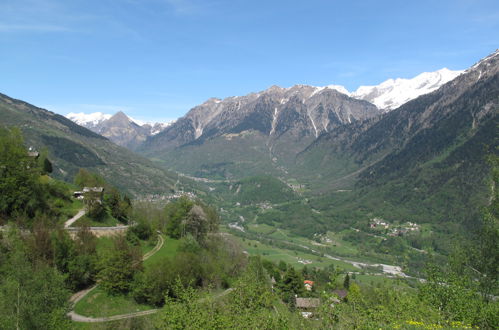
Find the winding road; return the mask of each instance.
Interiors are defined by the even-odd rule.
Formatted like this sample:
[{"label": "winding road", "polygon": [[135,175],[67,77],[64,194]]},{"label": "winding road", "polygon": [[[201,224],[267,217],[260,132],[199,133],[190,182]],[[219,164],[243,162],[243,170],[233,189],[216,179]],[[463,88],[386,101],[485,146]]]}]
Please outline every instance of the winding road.
[{"label": "winding road", "polygon": [[[74,306],[89,293],[99,285],[97,283],[96,285],[76,293],[70,298],[70,303],[71,301],[73,310],[72,310],[67,314],[73,321],[78,322],[85,322],[89,323],[106,322],[137,317],[151,314],[156,313],[159,309],[153,309],[145,311],[131,313],[106,317],[98,317],[94,318],[81,315],[77,314],[74,310]],[[162,248],[164,244],[164,240],[162,236],[158,234],[158,241],[155,247],[150,251],[143,256],[141,260],[145,261],[156,253]]]}]

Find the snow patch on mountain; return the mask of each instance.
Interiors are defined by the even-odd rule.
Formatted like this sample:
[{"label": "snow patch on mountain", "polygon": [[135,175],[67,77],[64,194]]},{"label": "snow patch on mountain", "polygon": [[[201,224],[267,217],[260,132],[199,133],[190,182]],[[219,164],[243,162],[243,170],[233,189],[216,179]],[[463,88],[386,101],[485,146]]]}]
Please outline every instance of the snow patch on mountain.
[{"label": "snow patch on mountain", "polygon": [[98,125],[104,121],[109,119],[113,116],[110,114],[105,114],[101,112],[97,112],[88,114],[82,112],[78,113],[75,113],[71,112],[66,115],[67,118],[80,125],[88,128],[90,127],[94,127]]},{"label": "snow patch on mountain", "polygon": [[368,101],[374,104],[380,109],[387,111],[397,108],[407,102],[424,94],[430,93],[439,88],[446,83],[452,80],[465,71],[455,71],[444,68],[434,72],[424,72],[411,79],[405,79],[401,78],[393,79],[389,79],[378,85],[374,86],[361,86],[354,92],[349,95],[352,97]]}]

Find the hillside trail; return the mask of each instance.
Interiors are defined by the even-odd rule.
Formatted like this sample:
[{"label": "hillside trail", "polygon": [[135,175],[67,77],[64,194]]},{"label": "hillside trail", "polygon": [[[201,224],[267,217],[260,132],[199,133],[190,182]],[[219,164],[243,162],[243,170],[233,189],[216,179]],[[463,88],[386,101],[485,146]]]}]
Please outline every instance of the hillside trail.
[{"label": "hillside trail", "polygon": [[[98,283],[91,287],[78,292],[72,295],[69,301],[72,305],[72,310],[67,314],[73,321],[80,322],[85,322],[89,323],[96,322],[106,322],[137,317],[151,314],[156,313],[159,309],[155,309],[144,311],[106,317],[96,317],[98,318],[89,317],[77,314],[74,310],[75,305],[89,293],[97,287]],[[164,240],[162,236],[158,234],[158,241],[155,247],[150,251],[143,256],[141,260],[145,261],[156,253],[162,248],[164,244]]]},{"label": "hillside trail", "polygon": [[69,227],[75,222],[79,219],[86,213],[84,208],[80,210],[79,210],[77,214],[68,220],[64,223],[64,228],[68,228]]}]

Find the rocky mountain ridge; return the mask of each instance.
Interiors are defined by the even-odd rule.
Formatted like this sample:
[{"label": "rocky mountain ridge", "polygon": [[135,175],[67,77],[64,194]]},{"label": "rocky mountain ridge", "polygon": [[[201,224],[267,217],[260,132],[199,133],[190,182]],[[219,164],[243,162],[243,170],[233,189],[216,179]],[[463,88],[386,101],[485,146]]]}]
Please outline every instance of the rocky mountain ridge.
[{"label": "rocky mountain ridge", "polygon": [[89,114],[81,113],[70,113],[66,115],[67,118],[82,126],[92,130],[92,131],[108,138],[115,143],[126,148],[133,150],[140,146],[148,137],[159,133],[171,124],[171,122],[166,123],[152,122],[145,122],[128,117],[124,112],[120,111],[112,115],[99,112]]},{"label": "rocky mountain ridge", "polygon": [[282,88],[278,86],[273,86],[266,90],[244,96],[230,97],[223,99],[212,98],[200,105],[193,108],[183,117],[159,134],[149,139],[146,145],[151,146],[159,144],[173,147],[177,147],[198,140],[203,141],[207,139],[226,134],[237,134],[247,130],[257,131],[272,140],[276,140],[285,135],[291,135],[297,138],[317,138],[321,133],[329,131],[337,126],[376,116],[381,112],[373,105],[368,102],[351,98],[331,88],[320,88],[304,85],[297,85],[290,88]]}]

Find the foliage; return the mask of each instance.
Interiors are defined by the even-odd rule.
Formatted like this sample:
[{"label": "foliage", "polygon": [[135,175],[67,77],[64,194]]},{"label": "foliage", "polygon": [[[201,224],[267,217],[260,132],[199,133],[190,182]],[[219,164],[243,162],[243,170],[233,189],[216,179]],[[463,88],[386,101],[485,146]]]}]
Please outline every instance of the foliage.
[{"label": "foliage", "polygon": [[33,259],[26,245],[18,232],[13,230],[0,240],[0,328],[5,329],[21,328],[26,329],[67,329],[69,325],[66,316],[68,305],[69,291],[65,289],[64,278],[57,270],[40,259]]},{"label": "foliage", "polygon": [[281,282],[278,283],[279,290],[283,301],[293,306],[294,302],[295,295],[302,296],[304,292],[303,279],[300,274],[296,272],[294,268],[289,265],[282,278]]},{"label": "foliage", "polygon": [[130,246],[124,236],[118,235],[113,240],[113,246],[103,257],[101,261],[101,269],[98,275],[100,283],[104,290],[111,294],[127,293],[130,290],[135,274],[142,269],[142,259],[139,248]]},{"label": "foliage", "polygon": [[175,285],[179,283],[184,287],[201,288],[229,288],[229,282],[239,274],[245,265],[245,258],[239,247],[229,240],[212,237],[202,246],[191,236],[186,236],[180,240],[177,254],[171,257],[162,259],[144,268],[144,272],[135,277],[132,295],[138,303],[145,303],[161,307],[164,303],[165,296],[176,297],[178,293]]},{"label": "foliage", "polygon": [[175,202],[169,203],[165,206],[164,212],[166,217],[166,221],[165,231],[170,237],[178,239],[182,236],[182,221],[186,218],[188,213],[191,209],[193,207],[194,203],[184,196],[183,196]]},{"label": "foliage", "polygon": [[279,313],[272,308],[276,298],[271,292],[260,261],[253,259],[247,269],[246,274],[238,283],[232,292],[228,293],[226,299],[202,295],[191,288],[183,288],[178,280],[175,288],[178,293],[177,298],[167,298],[165,305],[156,321],[156,327],[162,329],[233,329],[243,327],[251,329],[283,329],[294,328],[291,314],[286,311]]},{"label": "foliage", "polygon": [[188,234],[192,235],[197,240],[201,243],[205,240],[206,235],[210,232],[215,232],[218,230],[218,226],[220,219],[216,211],[199,201],[194,202],[183,196],[177,200],[166,205],[164,211],[166,223],[165,226],[165,231],[170,237],[178,239]]},{"label": "foliage", "polygon": [[128,218],[132,208],[131,202],[127,195],[122,196],[119,191],[115,188],[111,187],[105,192],[104,199],[105,204],[110,208],[111,215],[118,220],[126,222]]},{"label": "foliage", "polygon": [[15,128],[10,130],[0,127],[0,218],[7,219],[17,214],[27,214],[30,218],[34,216],[37,210],[42,209],[45,204],[45,195],[42,187],[38,181],[40,174],[40,170],[35,158],[28,155],[20,130]]}]

